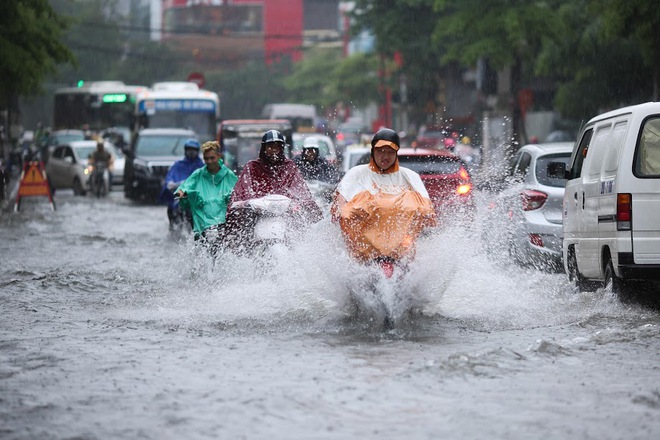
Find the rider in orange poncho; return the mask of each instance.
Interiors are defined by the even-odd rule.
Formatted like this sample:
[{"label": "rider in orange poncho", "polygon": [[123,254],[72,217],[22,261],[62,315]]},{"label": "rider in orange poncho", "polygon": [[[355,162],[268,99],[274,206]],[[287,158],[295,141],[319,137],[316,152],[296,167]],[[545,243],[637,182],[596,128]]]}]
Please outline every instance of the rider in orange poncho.
[{"label": "rider in orange poncho", "polygon": [[437,225],[434,208],[422,181],[417,173],[404,167],[399,167],[397,153],[400,143],[398,134],[394,130],[383,128],[376,133],[371,142],[371,159],[369,165],[360,165],[350,169],[338,185],[331,210],[333,221],[338,221],[352,257],[364,262],[386,260],[395,261],[414,256],[415,241],[424,227]]}]

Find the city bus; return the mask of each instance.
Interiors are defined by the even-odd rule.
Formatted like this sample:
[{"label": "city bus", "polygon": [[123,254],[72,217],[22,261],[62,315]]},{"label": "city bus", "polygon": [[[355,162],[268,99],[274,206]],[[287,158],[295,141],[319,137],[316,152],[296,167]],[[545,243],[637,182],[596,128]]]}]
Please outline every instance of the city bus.
[{"label": "city bus", "polygon": [[127,85],[120,81],[96,81],[92,82],[86,82],[79,87],[70,87],[57,89],[54,96],[53,119],[53,130],[74,129],[87,129],[97,132],[113,127],[129,130],[132,124],[135,105],[137,95],[148,87],[137,85]]},{"label": "city bus", "polygon": [[155,84],[150,88],[139,93],[135,105],[135,115],[137,123],[134,127],[134,135],[140,128],[181,128],[195,130],[200,142],[215,140],[217,131],[217,124],[220,114],[220,104],[218,95],[211,91],[200,89],[197,84],[190,82],[160,82]]}]

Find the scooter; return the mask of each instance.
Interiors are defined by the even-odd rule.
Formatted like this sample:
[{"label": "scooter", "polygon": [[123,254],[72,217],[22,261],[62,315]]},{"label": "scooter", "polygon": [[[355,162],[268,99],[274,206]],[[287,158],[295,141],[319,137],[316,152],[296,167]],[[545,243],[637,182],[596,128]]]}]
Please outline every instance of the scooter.
[{"label": "scooter", "polygon": [[109,172],[107,163],[99,161],[94,164],[89,166],[90,178],[90,192],[98,198],[106,196],[109,191],[110,183]]},{"label": "scooter", "polygon": [[256,216],[253,231],[253,245],[264,250],[270,247],[279,247],[286,246],[288,239],[287,217],[292,201],[288,197],[280,195],[268,195],[264,197],[248,200],[246,204]]}]

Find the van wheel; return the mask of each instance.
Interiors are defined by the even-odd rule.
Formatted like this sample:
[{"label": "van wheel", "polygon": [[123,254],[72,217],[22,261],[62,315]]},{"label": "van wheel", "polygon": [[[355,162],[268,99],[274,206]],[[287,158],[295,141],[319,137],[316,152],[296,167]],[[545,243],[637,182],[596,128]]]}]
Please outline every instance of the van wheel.
[{"label": "van wheel", "polygon": [[604,287],[606,292],[610,292],[615,295],[619,297],[623,296],[625,292],[625,284],[621,279],[616,276],[611,258],[609,258],[605,270],[605,276]]},{"label": "van wheel", "polygon": [[581,292],[594,290],[593,284],[584,278],[580,273],[578,267],[574,249],[572,247],[568,253],[568,258],[567,265],[569,281]]}]

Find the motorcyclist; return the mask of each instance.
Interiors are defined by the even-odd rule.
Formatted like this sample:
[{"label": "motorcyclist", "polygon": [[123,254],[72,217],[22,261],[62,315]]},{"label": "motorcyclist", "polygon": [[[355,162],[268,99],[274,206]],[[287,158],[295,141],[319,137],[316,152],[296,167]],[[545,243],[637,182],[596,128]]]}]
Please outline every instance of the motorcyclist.
[{"label": "motorcyclist", "polygon": [[302,175],[304,180],[316,180],[334,184],[338,182],[339,176],[337,169],[333,166],[324,158],[320,156],[320,148],[318,142],[313,139],[305,139],[300,156],[295,156],[294,161],[298,167]]},{"label": "motorcyclist", "polygon": [[174,191],[196,170],[204,166],[204,161],[199,157],[200,147],[199,141],[191,138],[186,141],[184,145],[184,158],[174,163],[168,171],[159,199],[163,203],[167,203],[167,213],[170,231],[174,230],[183,215],[189,223],[191,228],[193,227],[193,218],[190,210],[182,211],[179,207],[179,202],[174,196]]},{"label": "motorcyclist", "polygon": [[282,133],[277,130],[267,130],[262,137],[259,158],[250,161],[243,167],[231,197],[227,227],[232,234],[236,244],[246,244],[251,238],[251,229],[254,225],[254,216],[248,209],[244,209],[248,200],[264,197],[268,195],[281,195],[292,199],[291,210],[295,213],[295,217],[308,222],[316,222],[322,219],[323,215],[321,210],[315,201],[298,168],[292,160],[286,158],[284,151],[286,141]]},{"label": "motorcyclist", "polygon": [[222,228],[226,220],[227,208],[232,191],[237,181],[237,177],[222,161],[219,143],[215,141],[208,141],[201,146],[205,166],[197,169],[181,184],[175,192],[175,196],[180,198],[179,202],[182,209],[191,211],[193,220],[193,229],[196,240],[211,241],[214,235],[222,235]]},{"label": "motorcyclist", "polygon": [[96,171],[97,165],[101,164],[105,164],[107,168],[109,177],[108,181],[112,183],[112,173],[114,165],[114,158],[112,154],[104,148],[104,140],[101,138],[96,138],[96,150],[91,153],[88,157],[88,165],[92,166]]},{"label": "motorcyclist", "polygon": [[414,256],[414,242],[424,227],[436,225],[435,210],[419,175],[410,169],[399,166],[397,154],[400,144],[399,135],[393,130],[384,127],[374,135],[371,141],[371,158],[369,164],[356,166],[349,170],[338,185],[331,210],[332,220],[339,223],[350,253],[356,259],[363,262],[375,261],[388,263],[389,269],[393,271],[393,262]]}]

